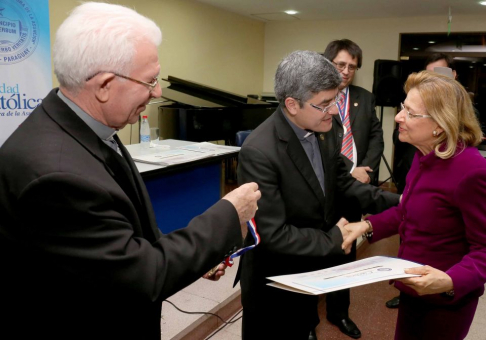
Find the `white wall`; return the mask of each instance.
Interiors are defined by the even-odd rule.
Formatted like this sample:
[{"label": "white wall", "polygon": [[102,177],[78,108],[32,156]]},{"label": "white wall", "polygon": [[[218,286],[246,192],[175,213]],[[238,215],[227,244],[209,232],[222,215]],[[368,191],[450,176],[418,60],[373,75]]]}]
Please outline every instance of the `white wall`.
[{"label": "white wall", "polygon": [[[159,50],[163,77],[171,75],[243,95],[251,93],[273,92],[273,79],[276,66],[285,55],[297,49],[308,49],[322,52],[330,40],[348,38],[359,44],[364,55],[362,68],[357,72],[354,83],[371,91],[373,80],[373,64],[376,59],[398,60],[400,33],[429,32],[447,32],[447,16],[378,19],[329,21],[262,22],[189,0],[116,0],[111,2],[129,6],[152,19],[161,27],[163,34],[163,42]],[[55,32],[70,10],[78,4],[78,0],[50,0],[51,43],[54,41]],[[486,16],[453,16],[452,32],[469,31],[467,32],[486,31]],[[391,136],[393,127],[394,109],[385,108],[384,116],[385,144],[385,156],[391,162],[392,148]],[[132,133],[132,142],[138,141],[138,126],[135,125],[132,132],[127,128],[119,133],[124,143],[129,143]],[[155,104],[147,109],[152,126],[156,125],[157,109]],[[388,177],[388,173],[383,164],[379,174],[381,179]],[[53,75],[55,86],[57,81]]]},{"label": "white wall", "polygon": [[[215,8],[201,3],[189,0],[112,0],[108,2],[124,5],[135,9],[140,13],[154,20],[162,30],[163,41],[159,49],[159,55],[161,66],[161,76],[165,78],[169,75],[188,80],[231,92],[243,95],[262,92],[263,76],[264,23],[259,21]],[[79,0],[49,0],[51,29],[51,45],[54,41],[55,32],[71,10],[79,4]],[[130,143],[130,133],[133,144],[138,142],[138,123],[132,129],[128,126],[118,134],[125,144]],[[145,112],[149,115],[150,126],[157,126],[157,105],[152,105]],[[53,74],[53,84],[58,87],[58,81]],[[169,85],[164,82],[163,87]]]},{"label": "white wall", "polygon": [[[264,67],[264,78],[263,91],[268,92],[273,92],[273,78],[277,65],[284,56],[295,50],[311,50],[322,52],[331,40],[347,38],[357,43],[363,49],[363,63],[362,67],[355,76],[354,84],[367,89],[371,91],[373,82],[373,67],[375,59],[383,59],[398,60],[399,54],[400,33],[437,32],[447,32],[447,15],[439,17],[422,17],[329,21],[304,21],[282,22],[268,22],[265,27]],[[465,31],[469,32],[486,31],[486,16],[453,16],[452,32],[458,32]],[[385,145],[385,156],[390,164],[392,157],[392,135],[395,110],[391,108],[385,108],[383,121]],[[380,169],[380,179],[384,180],[389,176],[383,162]]]}]

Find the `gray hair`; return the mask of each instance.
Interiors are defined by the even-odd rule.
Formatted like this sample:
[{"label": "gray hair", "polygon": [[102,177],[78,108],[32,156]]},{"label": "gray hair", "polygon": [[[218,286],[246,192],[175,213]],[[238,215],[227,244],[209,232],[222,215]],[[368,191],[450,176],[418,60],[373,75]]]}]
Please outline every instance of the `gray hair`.
[{"label": "gray hair", "polygon": [[284,105],[285,99],[291,97],[298,100],[300,106],[314,95],[325,90],[335,89],[340,85],[342,79],[339,73],[332,63],[320,54],[312,51],[294,51],[283,59],[278,66],[275,77],[275,88],[274,86],[275,95],[280,104]]},{"label": "gray hair", "polygon": [[151,20],[124,6],[104,3],[88,2],[75,8],[66,20],[62,23],[57,32],[53,50],[54,71],[62,87],[76,92],[84,86],[86,79],[101,71],[111,71],[123,74],[128,74],[132,67],[132,61],[136,51],[136,44],[142,41],[152,42],[156,46],[160,45],[162,38],[162,34],[158,26]]}]

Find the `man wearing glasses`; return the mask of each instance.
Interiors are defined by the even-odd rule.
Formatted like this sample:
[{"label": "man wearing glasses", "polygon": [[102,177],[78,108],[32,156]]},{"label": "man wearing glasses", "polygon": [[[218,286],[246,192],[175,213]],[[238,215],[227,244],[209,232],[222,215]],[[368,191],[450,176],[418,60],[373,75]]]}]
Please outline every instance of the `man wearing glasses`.
[{"label": "man wearing glasses", "polygon": [[[334,136],[341,146],[341,154],[349,172],[359,181],[365,183],[377,183],[377,177],[382,153],[384,149],[383,132],[376,114],[374,96],[368,91],[360,87],[351,85],[355,75],[362,63],[362,50],[357,44],[347,39],[333,41],[328,44],[323,55],[330,60],[339,72],[342,78],[342,82],[339,86],[339,93],[344,104],[339,107],[339,114],[334,116]],[[348,311],[350,303],[350,290],[348,289],[328,294],[326,298],[327,319],[345,334],[353,338],[359,338],[361,334],[360,330],[349,317]],[[351,222],[361,221],[361,210],[356,207],[356,202],[345,200],[339,203],[340,212]],[[356,261],[356,242],[354,242],[351,253],[335,264],[341,264]]]},{"label": "man wearing glasses", "polygon": [[[277,69],[275,79],[275,94],[280,106],[272,115],[248,136],[239,153],[238,179],[240,183],[256,182],[262,194],[255,218],[262,242],[253,250],[244,254],[239,269],[242,290],[243,320],[242,333],[243,339],[280,339],[307,340],[319,322],[317,311],[317,297],[290,292],[267,286],[266,277],[310,271],[329,267],[335,258],[343,257],[347,246],[346,239],[348,232],[345,228],[346,220],[340,220],[335,203],[338,196],[359,197],[359,203],[364,211],[379,211],[398,203],[398,196],[357,181],[351,176],[340,155],[341,149],[340,145],[328,137],[341,100],[337,89],[343,80],[332,63],[318,53],[309,51],[295,51],[282,60]],[[252,240],[247,237],[244,244],[251,244]]]},{"label": "man wearing glasses", "polygon": [[[0,338],[93,339],[161,339],[161,309],[162,301],[199,278],[241,246],[244,223],[254,216],[260,195],[256,183],[250,183],[231,192],[201,215],[194,218],[186,228],[164,235],[158,230],[150,200],[142,179],[127,151],[115,134],[118,130],[139,120],[139,116],[151,99],[161,96],[161,88],[157,81],[160,70],[156,47],[161,43],[161,32],[154,22],[125,7],[103,3],[86,2],[76,8],[58,29],[53,54],[54,68],[61,87],[51,91],[43,101],[3,145],[0,151],[0,265],[2,272],[0,283],[0,311],[2,315]],[[213,279],[218,279],[225,271],[221,264]]]}]

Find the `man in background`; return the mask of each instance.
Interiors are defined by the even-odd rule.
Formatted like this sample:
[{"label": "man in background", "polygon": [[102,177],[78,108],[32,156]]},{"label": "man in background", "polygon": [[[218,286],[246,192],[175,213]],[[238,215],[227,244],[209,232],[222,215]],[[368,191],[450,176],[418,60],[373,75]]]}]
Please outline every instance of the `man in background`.
[{"label": "man in background", "polygon": [[[440,71],[436,67],[450,68],[452,73],[452,77],[456,80],[458,80],[458,73],[457,75],[454,59],[450,56],[446,54],[442,53],[434,53],[427,58],[425,65],[425,69],[429,71],[436,71],[434,72]],[[474,92],[468,92],[468,93],[474,106],[475,102],[474,98],[475,96]],[[475,106],[474,108],[475,114],[481,123],[481,115]]]},{"label": "man in background", "polygon": [[446,54],[442,53],[435,53],[430,55],[429,55],[425,63],[425,70],[430,71],[434,71],[435,66],[436,67],[447,67],[451,69],[452,70],[452,74],[454,79],[457,80],[457,74],[455,65],[454,61],[452,57]]},{"label": "man in background", "polygon": [[[235,190],[190,222],[188,227],[163,236],[157,227],[149,196],[139,173],[129,154],[115,133],[127,125],[136,123],[150,99],[161,96],[161,89],[157,79],[160,69],[156,48],[161,43],[161,32],[154,22],[125,7],[110,4],[87,2],[74,9],[58,30],[53,52],[54,68],[61,87],[51,91],[43,101],[3,145],[0,151],[0,259],[2,271],[0,286],[2,323],[0,333],[1,339],[160,339],[161,301],[199,278],[227,255],[238,248],[247,229],[239,228],[254,215],[260,194],[255,183],[250,183]],[[215,279],[224,274],[224,266],[220,265]]]},{"label": "man in background", "polygon": [[[239,270],[241,281],[243,313],[242,339],[277,339],[308,340],[310,332],[315,338],[315,328],[319,322],[317,310],[317,297],[285,291],[267,285],[269,276],[291,274],[316,270],[331,266],[335,259],[344,256],[342,245],[348,235],[344,219],[340,220],[336,204],[337,196],[358,197],[360,206],[364,211],[376,213],[398,203],[398,196],[360,182],[351,176],[341,156],[341,144],[326,134],[331,130],[340,100],[338,87],[343,80],[332,63],[318,53],[309,51],[295,51],[283,59],[277,69],[275,77],[275,93],[280,105],[275,112],[247,137],[239,153],[238,178],[240,183],[256,182],[263,194],[255,218],[261,239],[259,246],[243,255]],[[254,241],[247,237],[244,244],[250,244]]]},{"label": "man in background", "polygon": [[[395,154],[400,157],[400,158],[394,170],[394,176],[397,182],[397,193],[402,194],[406,184],[406,176],[411,166],[413,158],[415,154],[416,148],[409,144],[400,142],[398,138],[398,130],[395,128],[393,135],[393,142],[395,146]],[[441,53],[435,53],[428,56],[424,65],[425,70],[433,72],[435,67],[447,67],[451,69],[454,79],[457,79],[457,74],[453,58],[447,54]],[[398,307],[398,300],[394,298],[386,305],[390,308]]]},{"label": "man in background", "polygon": [[[355,74],[362,64],[362,50],[355,42],[346,39],[332,41],[328,44],[323,55],[332,62],[342,77],[342,81],[339,86],[339,94],[341,98],[342,105],[338,106],[339,114],[333,116],[333,128],[336,138],[341,146],[341,154],[349,172],[359,181],[363,183],[378,183],[377,175],[384,148],[383,131],[375,110],[375,100],[373,94],[363,88],[352,85]],[[349,317],[350,290],[348,289],[326,294],[327,319],[345,334],[353,338],[358,338],[362,335],[358,327]],[[361,220],[361,210],[356,203],[348,200],[342,202],[338,205],[342,215],[350,222],[356,222]],[[352,262],[356,260],[356,241],[354,243],[350,254],[342,258],[336,265]]]}]

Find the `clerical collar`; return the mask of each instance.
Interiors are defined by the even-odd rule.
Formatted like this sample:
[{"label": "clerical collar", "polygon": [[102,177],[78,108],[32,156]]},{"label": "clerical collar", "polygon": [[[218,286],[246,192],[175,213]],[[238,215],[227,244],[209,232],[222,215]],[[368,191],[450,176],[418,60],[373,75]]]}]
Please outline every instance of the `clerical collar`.
[{"label": "clerical collar", "polygon": [[306,129],[305,131],[307,131],[306,135],[303,137],[306,138],[314,134],[316,132],[309,130]]},{"label": "clerical collar", "polygon": [[296,125],[288,118],[286,113],[282,110],[282,113],[289,124],[294,131],[296,135],[300,141],[307,140],[305,139],[310,136],[315,133],[314,132],[309,130],[306,130],[302,129]]},{"label": "clerical collar", "polygon": [[59,98],[65,102],[76,114],[79,118],[83,120],[95,133],[100,139],[105,140],[111,139],[118,131],[99,122],[89,115],[76,104],[73,102],[62,93],[59,89],[57,93]]}]

